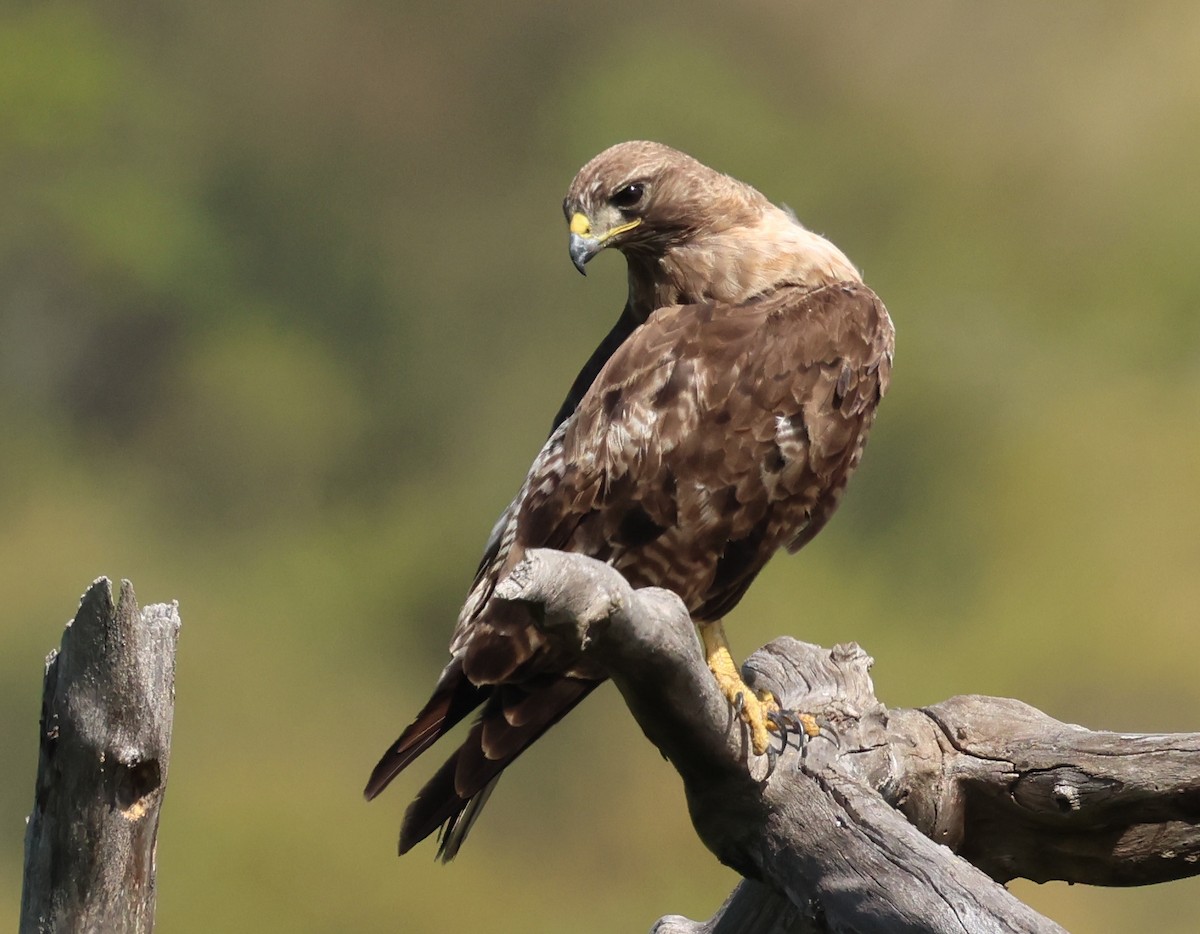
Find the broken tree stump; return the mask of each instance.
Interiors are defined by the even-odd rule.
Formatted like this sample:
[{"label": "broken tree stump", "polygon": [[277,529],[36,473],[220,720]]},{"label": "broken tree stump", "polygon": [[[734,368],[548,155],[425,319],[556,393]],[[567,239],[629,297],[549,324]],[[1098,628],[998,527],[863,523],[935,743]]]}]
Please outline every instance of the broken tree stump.
[{"label": "broken tree stump", "polygon": [[167,777],[174,703],[175,655],[180,623],[177,605],[153,605],[139,611],[132,585],[124,580],[115,604],[109,579],[99,577],[84,594],[74,620],[68,623],[59,649],[48,656],[44,682],[35,804],[27,825],[20,930],[24,934],[56,932],[148,932],[153,929],[157,828]]}]

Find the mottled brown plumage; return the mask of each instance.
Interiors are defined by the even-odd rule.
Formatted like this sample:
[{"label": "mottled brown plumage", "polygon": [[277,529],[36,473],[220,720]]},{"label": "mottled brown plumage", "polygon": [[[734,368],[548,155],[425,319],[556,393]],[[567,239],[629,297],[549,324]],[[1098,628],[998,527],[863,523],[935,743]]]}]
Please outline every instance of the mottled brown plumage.
[{"label": "mottled brown plumage", "polygon": [[856,465],[890,374],[893,332],[886,310],[841,252],[749,187],[661,144],[634,141],[608,149],[579,171],[563,206],[571,228],[571,254],[579,268],[599,250],[612,245],[626,254],[630,293],[621,318],[578,376],[520,492],[494,529],[451,641],[451,658],[429,703],[378,764],[365,793],[371,798],[450,727],[481,705],[480,716],[467,738],[410,805],[401,833],[401,853],[444,825],[439,856],[452,858],[503,768],[601,682],[603,674],[546,641],[523,606],[492,600],[493,589],[531,547],[547,547],[589,554],[614,565],[633,585],[669,587],[682,597],[697,622],[718,620],[733,608],[771,555],[781,546],[796,551],[829,520]]}]

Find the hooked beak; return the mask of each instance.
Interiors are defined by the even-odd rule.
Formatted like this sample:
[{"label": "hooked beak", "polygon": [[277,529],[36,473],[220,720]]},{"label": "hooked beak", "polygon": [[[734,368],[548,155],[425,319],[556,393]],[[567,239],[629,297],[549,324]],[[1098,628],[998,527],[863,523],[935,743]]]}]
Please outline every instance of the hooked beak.
[{"label": "hooked beak", "polygon": [[602,241],[592,235],[591,224],[586,215],[577,211],[569,220],[569,254],[572,262],[580,273],[586,275],[585,264],[602,249]]},{"label": "hooked beak", "polygon": [[581,274],[586,275],[585,264],[599,252],[603,246],[602,242],[596,238],[582,235],[573,231],[569,234],[569,254],[572,262]]},{"label": "hooked beak", "polygon": [[604,248],[615,237],[639,226],[643,222],[639,218],[612,228],[597,235],[592,228],[591,222],[585,214],[576,211],[571,217],[569,223],[569,252],[571,260],[581,274],[585,274],[585,264]]}]

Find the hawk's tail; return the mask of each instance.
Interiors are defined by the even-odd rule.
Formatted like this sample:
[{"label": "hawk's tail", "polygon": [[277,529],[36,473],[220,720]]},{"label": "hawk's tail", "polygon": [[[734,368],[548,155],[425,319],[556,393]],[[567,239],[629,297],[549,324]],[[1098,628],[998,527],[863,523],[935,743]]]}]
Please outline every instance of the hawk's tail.
[{"label": "hawk's tail", "polygon": [[480,687],[472,684],[463,672],[460,660],[455,658],[444,670],[430,700],[376,765],[364,790],[364,796],[368,801],[376,797],[390,783],[393,778],[488,697],[493,690],[491,686]]},{"label": "hawk's tail", "polygon": [[437,857],[446,863],[456,855],[503,770],[547,730],[571,710],[598,685],[600,681],[559,676],[520,685],[502,685],[491,695],[466,740],[423,787],[407,810],[401,829],[399,851],[402,855],[441,827]]}]

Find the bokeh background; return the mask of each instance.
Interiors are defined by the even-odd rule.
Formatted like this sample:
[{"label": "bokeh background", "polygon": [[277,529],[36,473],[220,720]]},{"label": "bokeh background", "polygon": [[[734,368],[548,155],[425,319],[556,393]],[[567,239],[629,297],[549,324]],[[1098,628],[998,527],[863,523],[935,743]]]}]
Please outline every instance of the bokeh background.
[{"label": "bokeh background", "polygon": [[[837,520],[801,557],[774,561],[729,623],[740,654],[784,632],[824,644],[857,639],[876,659],[876,687],[888,704],[923,705],[963,691],[1017,696],[1064,720],[1115,730],[1182,731],[1200,726],[1200,262],[1200,7],[1194,3],[695,2],[185,2],[83,4],[10,0],[0,12],[0,738],[0,918],[18,915],[24,817],[32,802],[42,661],[94,576],[131,577],[143,603],[179,599],[183,618],[174,749],[159,845],[160,931],[644,931],[665,912],[708,918],[737,880],[696,842],[673,771],[646,742],[611,688],[600,691],[513,768],[456,864],[435,866],[431,844],[400,861],[393,855],[399,817],[441,749],[368,807],[359,795],[370,766],[428,694],[484,537],[520,481],[571,378],[622,306],[622,262],[604,255],[582,280],[569,264],[559,200],[579,164],[621,138],[659,138],[754,184],[843,247],[890,306],[899,333],[895,378],[861,471]],[[1075,931],[1194,931],[1196,881],[1138,891],[1016,884],[1018,894]]]}]

